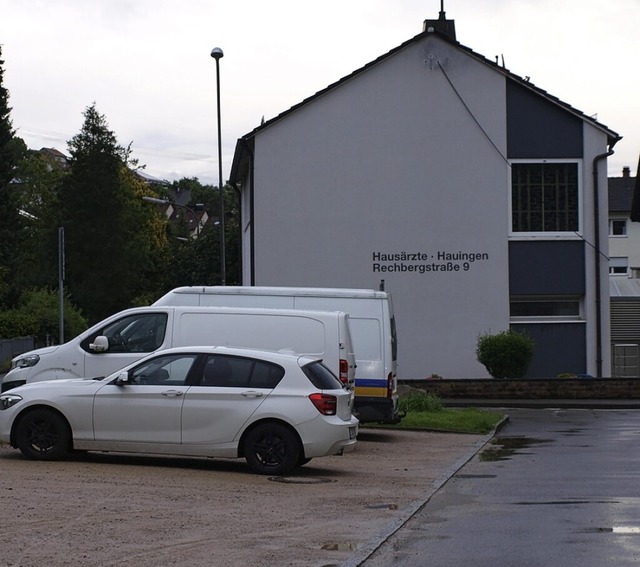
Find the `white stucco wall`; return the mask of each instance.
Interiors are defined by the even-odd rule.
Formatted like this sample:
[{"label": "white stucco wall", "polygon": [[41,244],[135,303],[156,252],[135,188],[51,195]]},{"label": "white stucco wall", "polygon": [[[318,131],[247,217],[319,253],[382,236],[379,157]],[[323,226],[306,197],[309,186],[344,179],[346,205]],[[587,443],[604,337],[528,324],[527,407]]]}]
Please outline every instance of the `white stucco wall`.
[{"label": "white stucco wall", "polygon": [[[487,376],[485,369],[475,360],[477,334],[508,329],[508,166],[506,160],[505,78],[434,36],[410,46],[256,134],[255,189],[255,284],[260,285],[304,285],[377,288],[383,278],[386,290],[393,293],[399,336],[399,378],[422,378],[433,373],[452,378]],[[437,64],[438,60],[485,133],[463,105]]]},{"label": "white stucco wall", "polygon": [[[632,274],[631,270],[640,268],[640,223],[635,222],[631,222],[629,214],[613,213],[609,218],[622,219],[627,219],[627,234],[624,236],[609,236],[609,256],[613,258],[620,257],[628,258],[629,275]],[[616,276],[619,277],[628,277],[626,276]]]},{"label": "white stucco wall", "polygon": [[583,128],[584,140],[584,158],[582,162],[582,208],[581,235],[587,243],[585,250],[586,290],[584,302],[585,318],[587,322],[586,344],[587,356],[587,373],[597,376],[597,335],[596,316],[598,308],[601,308],[602,376],[611,376],[609,305],[609,285],[608,258],[609,254],[608,237],[608,208],[607,163],[606,159],[597,162],[598,174],[597,186],[598,196],[599,236],[600,252],[598,259],[600,266],[600,287],[602,292],[599,303],[596,293],[596,262],[595,243],[594,164],[593,159],[607,148],[607,139],[605,133],[585,123]]}]

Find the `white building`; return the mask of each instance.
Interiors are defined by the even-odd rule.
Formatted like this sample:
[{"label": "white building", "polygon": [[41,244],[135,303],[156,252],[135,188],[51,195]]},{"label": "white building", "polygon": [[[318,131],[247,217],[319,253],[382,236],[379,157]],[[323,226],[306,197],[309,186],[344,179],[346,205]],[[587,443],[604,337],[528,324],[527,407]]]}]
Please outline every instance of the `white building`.
[{"label": "white building", "polygon": [[612,374],[616,377],[640,377],[640,222],[640,186],[637,176],[633,178],[629,167],[624,167],[621,177],[609,177],[608,182],[609,206],[609,257],[611,324]]},{"label": "white building", "polygon": [[529,376],[554,376],[563,372],[610,375],[607,239],[607,155],[619,138],[617,133],[456,41],[454,23],[441,12],[439,20],[426,20],[420,34],[256,128],[238,141],[230,179],[242,190],[243,276],[244,285],[320,286],[378,288],[381,283],[393,294],[399,336],[399,378],[420,379],[435,373],[447,378],[486,377],[487,373],[474,354],[478,335],[514,328],[527,331],[536,341],[536,352]]}]

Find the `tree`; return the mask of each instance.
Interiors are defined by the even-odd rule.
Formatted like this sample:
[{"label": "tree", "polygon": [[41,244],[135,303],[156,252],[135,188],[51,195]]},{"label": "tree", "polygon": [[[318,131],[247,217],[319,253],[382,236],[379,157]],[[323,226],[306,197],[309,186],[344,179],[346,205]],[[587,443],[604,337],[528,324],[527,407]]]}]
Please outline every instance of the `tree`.
[{"label": "tree", "polygon": [[58,227],[60,226],[59,193],[60,186],[66,174],[64,165],[53,159],[46,153],[39,151],[31,151],[27,157],[19,163],[17,177],[18,181],[16,185],[20,208],[24,215],[22,247],[17,251],[20,260],[16,269],[16,283],[20,289],[39,287],[46,288],[56,288],[58,281]]},{"label": "tree", "polygon": [[17,300],[18,291],[13,278],[18,260],[15,252],[20,241],[22,225],[14,182],[18,163],[26,152],[26,146],[23,141],[15,136],[10,117],[9,94],[4,85],[4,62],[2,58],[2,50],[0,44],[0,304],[4,303],[10,305]]},{"label": "tree", "polygon": [[[173,183],[168,190],[159,189],[156,195],[170,200],[178,193],[189,192],[190,198],[187,206],[193,210],[201,203],[208,213],[209,220],[200,232],[197,239],[187,238],[188,232],[186,223],[187,215],[182,208],[177,208],[183,222],[166,222],[168,260],[170,268],[166,270],[158,288],[158,297],[175,287],[189,285],[217,285],[221,283],[220,260],[220,226],[217,213],[219,209],[219,193],[217,188],[210,185],[203,185],[195,178],[184,178]],[[239,205],[238,192],[226,185],[224,189],[225,207],[225,250],[227,275],[226,280],[227,285],[240,285],[240,240],[238,215]],[[162,215],[162,211],[157,209],[158,218]]]},{"label": "tree", "polygon": [[493,378],[522,378],[526,373],[534,353],[534,340],[526,334],[511,330],[506,330],[495,335],[487,334],[481,334],[478,339],[476,353],[478,361],[483,364]]},{"label": "tree", "polygon": [[153,251],[160,242],[152,211],[141,202],[147,185],[132,170],[137,164],[129,159],[130,149],[119,145],[104,116],[99,114],[94,104],[86,109],[82,129],[67,145],[70,154],[69,173],[61,184],[60,200],[66,244],[66,285],[73,300],[81,309],[90,322],[95,322],[110,314],[135,304],[136,298],[143,294],[159,268]]}]

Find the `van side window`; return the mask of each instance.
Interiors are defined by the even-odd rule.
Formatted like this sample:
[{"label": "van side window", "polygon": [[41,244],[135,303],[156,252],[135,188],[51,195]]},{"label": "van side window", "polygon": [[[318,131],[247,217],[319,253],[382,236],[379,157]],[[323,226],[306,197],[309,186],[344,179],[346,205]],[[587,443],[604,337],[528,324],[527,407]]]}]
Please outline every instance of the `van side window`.
[{"label": "van side window", "polygon": [[211,355],[207,357],[199,386],[252,388],[274,388],[284,375],[284,371],[280,366],[270,363],[249,358],[221,355]]},{"label": "van side window", "polygon": [[81,346],[86,352],[92,352],[89,348],[89,344],[94,341],[97,336],[106,336],[109,341],[109,352],[137,352],[142,353],[155,351],[163,344],[167,323],[167,313],[142,313],[125,316],[105,326],[82,341]]}]

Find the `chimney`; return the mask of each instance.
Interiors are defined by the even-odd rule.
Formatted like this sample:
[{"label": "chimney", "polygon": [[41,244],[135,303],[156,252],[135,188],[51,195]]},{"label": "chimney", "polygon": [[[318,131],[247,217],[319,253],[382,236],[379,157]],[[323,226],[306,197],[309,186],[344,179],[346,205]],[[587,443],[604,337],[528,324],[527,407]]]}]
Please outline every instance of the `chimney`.
[{"label": "chimney", "polygon": [[630,167],[628,166],[624,166],[623,169],[622,174],[623,178],[627,179],[630,178]]},{"label": "chimney", "polygon": [[456,41],[455,25],[454,20],[447,20],[444,8],[444,0],[441,0],[441,8],[438,20],[425,20],[423,26],[423,32],[431,32],[436,31],[446,36],[453,41]]}]

